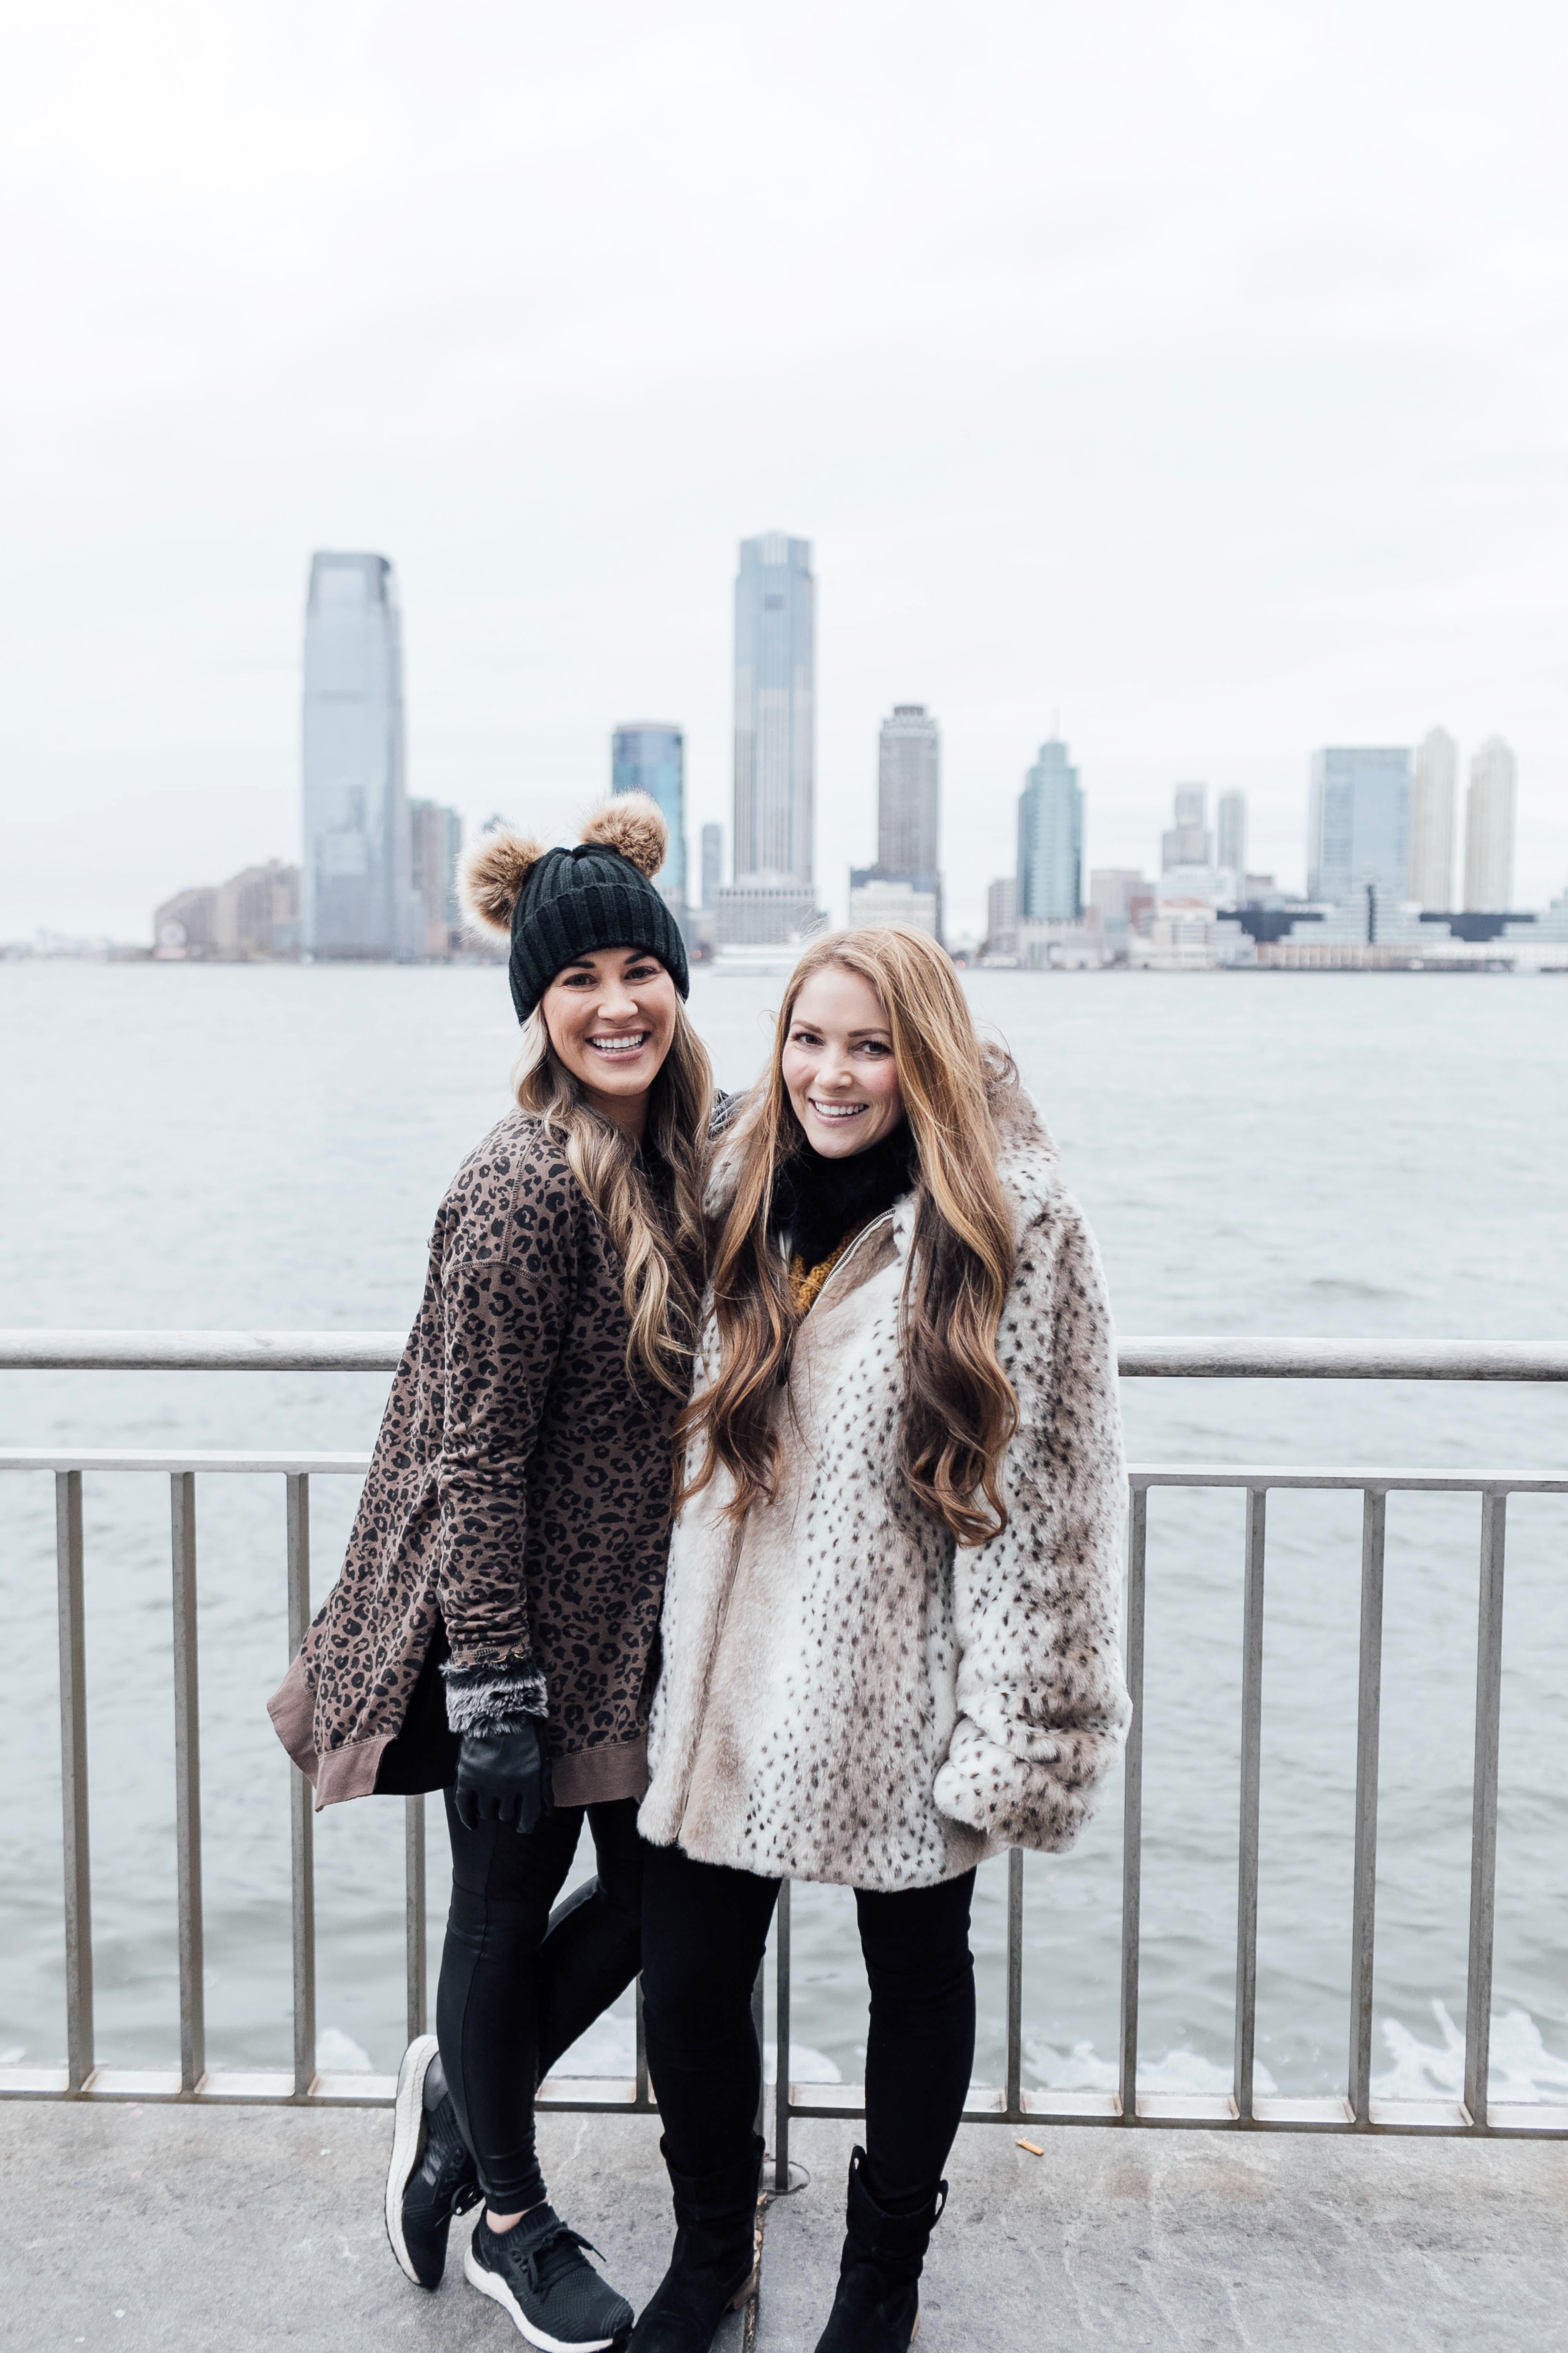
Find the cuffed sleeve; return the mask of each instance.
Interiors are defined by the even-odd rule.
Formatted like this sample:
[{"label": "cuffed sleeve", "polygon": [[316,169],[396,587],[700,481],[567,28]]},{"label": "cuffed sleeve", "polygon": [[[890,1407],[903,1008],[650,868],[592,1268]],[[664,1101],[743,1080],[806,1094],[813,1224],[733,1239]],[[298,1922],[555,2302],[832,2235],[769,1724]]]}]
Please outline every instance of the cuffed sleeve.
[{"label": "cuffed sleeve", "polygon": [[1005,1458],[1001,1481],[1009,1523],[990,1543],[955,1553],[954,1623],[962,1651],[957,1680],[958,1723],[932,1792],[942,1814],[1002,1843],[1056,1852],[1071,1846],[1089,1817],[1124,1738],[1130,1714],[1118,1638],[1125,1522],[1125,1472],[1113,1335],[1106,1288],[1093,1239],[1077,1209],[1057,1208],[1024,1231],[1012,1293],[999,1330],[999,1354],[1017,1393],[1019,1426]]}]

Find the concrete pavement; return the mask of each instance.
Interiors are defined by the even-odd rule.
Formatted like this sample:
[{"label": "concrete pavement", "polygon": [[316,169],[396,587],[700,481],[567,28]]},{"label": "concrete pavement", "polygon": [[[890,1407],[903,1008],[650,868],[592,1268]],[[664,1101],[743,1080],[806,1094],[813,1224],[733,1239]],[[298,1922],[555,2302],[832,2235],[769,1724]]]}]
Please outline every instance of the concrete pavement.
[{"label": "concrete pavement", "polygon": [[[919,2353],[1030,2348],[1030,2353],[1189,2353],[1189,2348],[1311,2353],[1568,2352],[1568,2145],[1071,2128],[1029,2130],[1045,2158],[1028,2156],[1007,2127],[965,2126],[950,2166],[952,2197],[927,2269]],[[10,2353],[259,2353],[259,2348],[319,2347],[335,2353],[504,2353],[521,2343],[503,2315],[461,2280],[462,2221],[447,2281],[435,2296],[411,2286],[392,2263],[380,2214],[390,2122],[385,2111],[14,2103],[0,2104],[0,2335]],[[540,2130],[553,2200],[604,2252],[607,2274],[640,2305],[667,2261],[671,2225],[653,2119],[551,2116]],[[793,2149],[813,2174],[809,2189],[769,2207],[755,2353],[811,2353],[832,2295],[850,2125],[798,2123]],[[719,2342],[740,2353],[738,2321]]]}]

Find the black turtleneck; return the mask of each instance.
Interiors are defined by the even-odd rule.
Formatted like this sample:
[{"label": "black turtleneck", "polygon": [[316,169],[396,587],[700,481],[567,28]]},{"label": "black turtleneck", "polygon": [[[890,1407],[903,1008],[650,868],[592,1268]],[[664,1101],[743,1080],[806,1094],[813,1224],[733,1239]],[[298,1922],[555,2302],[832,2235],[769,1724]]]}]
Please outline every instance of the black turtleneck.
[{"label": "black turtleneck", "polygon": [[919,1162],[908,1119],[862,1152],[842,1157],[826,1157],[804,1140],[776,1174],[769,1219],[774,1231],[788,1232],[792,1255],[800,1259],[808,1271],[830,1257],[839,1245],[869,1224],[913,1185]]}]

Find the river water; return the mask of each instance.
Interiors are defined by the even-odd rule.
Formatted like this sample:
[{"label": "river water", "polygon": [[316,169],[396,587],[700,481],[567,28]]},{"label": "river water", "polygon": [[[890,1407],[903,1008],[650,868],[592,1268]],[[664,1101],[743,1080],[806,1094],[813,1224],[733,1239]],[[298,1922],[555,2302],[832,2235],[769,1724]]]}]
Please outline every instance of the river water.
[{"label": "river water", "polygon": [[[1097,1229],[1124,1332],[1563,1338],[1568,1332],[1568,984],[1505,976],[976,974],[968,985],[978,1018],[1011,1045]],[[395,1328],[412,1318],[433,1208],[457,1163],[503,1111],[515,1031],[499,969],[202,967],[0,963],[5,1324]],[[1145,2089],[1227,2089],[1232,2036],[1242,1548],[1239,1495],[1163,1493],[1151,1503],[1141,2083]],[[1360,1517],[1356,1496],[1278,1493],[1269,1499],[1259,1929],[1258,2087],[1304,2094],[1343,2088],[1347,2034]],[[1465,1982],[1479,1503],[1395,1495],[1389,1507],[1374,2064],[1385,2094],[1457,2093]],[[286,1662],[282,1482],[215,1476],[198,1483],[208,2063],[287,2066],[290,2052],[287,1770],[262,1709]],[[177,2049],[167,1489],[161,1478],[89,1477],[85,1504],[98,2054],[103,2063],[171,2064]],[[1526,1497],[1510,1504],[1492,2085],[1494,2098],[1568,2099],[1568,1503]],[[1550,1388],[1163,1381],[1125,1385],[1133,1461],[1565,1470],[1568,1398]],[[0,1845],[0,2063],[64,2056],[52,1488],[43,1474],[0,1480],[0,1579],[10,1659],[0,1736],[8,1834]],[[0,1375],[0,1444],[370,1447],[384,1377]],[[1114,2081],[1121,1796],[1115,1788],[1077,1853],[1026,1861],[1026,2081],[1065,2088]],[[402,2042],[401,1804],[339,1808],[318,1819],[321,2063],[393,2069]],[[808,1888],[795,1892],[795,2073],[860,2078],[866,2006],[848,1894]],[[762,1059],[778,983],[696,976],[691,1006],[725,1084],[745,1083]],[[975,1911],[982,2010],[978,2080],[1002,2080],[1004,1865],[984,1872]],[[316,1599],[331,1580],[353,1509],[353,1482],[318,1480],[313,1503]],[[621,2073],[631,2036],[625,2007],[592,2035],[580,2064]],[[431,1812],[432,1953],[444,1907],[443,1838]]]}]

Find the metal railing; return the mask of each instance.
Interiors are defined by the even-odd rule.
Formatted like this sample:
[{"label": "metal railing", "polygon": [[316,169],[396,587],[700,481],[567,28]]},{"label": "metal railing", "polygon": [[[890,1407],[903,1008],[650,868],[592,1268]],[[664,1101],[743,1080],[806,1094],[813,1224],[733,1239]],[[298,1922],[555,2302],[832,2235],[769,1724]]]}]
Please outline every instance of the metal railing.
[{"label": "metal railing", "polygon": [[[1568,2136],[1568,2108],[1492,2102],[1489,2084],[1507,1499],[1514,1493],[1568,1494],[1568,1477],[1456,1471],[1135,1465],[1131,1470],[1124,1651],[1133,1715],[1125,1757],[1118,2087],[1109,2092],[1037,2093],[1023,2086],[1024,1855],[1007,1855],[1005,2083],[965,2110],[973,2121]],[[56,1491],[64,1857],[67,2066],[0,2070],[0,2095],[375,2104],[391,2098],[392,2078],[317,2072],[313,1829],[310,1785],[290,1770],[293,2071],[209,2072],[205,2054],[196,1579],[196,1474],[269,1472],[284,1480],[289,1657],[299,1649],[310,1618],[310,1482],[314,1476],[363,1475],[369,1458],[361,1452],[88,1451],[0,1449],[0,1469],[52,1473]],[[1146,1557],[1149,1493],[1155,1488],[1240,1489],[1246,1495],[1234,2068],[1228,2095],[1138,2091]],[[1271,2098],[1254,2089],[1267,1502],[1270,1491],[1349,1490],[1363,1499],[1347,2093],[1328,2098]],[[1380,1699],[1387,1497],[1396,1492],[1479,1495],[1481,1512],[1464,2099],[1381,2103],[1372,2093]],[[82,1481],[96,1472],[160,1472],[170,1479],[181,2032],[178,2073],[100,2066],[94,2044],[83,1604]],[[1568,1381],[1568,1348],[1547,1345],[1157,1338],[1121,1342],[1121,1377]],[[0,1369],[393,1370],[402,1352],[397,1334],[0,1333]],[[773,1945],[778,2057],[773,2100],[773,2160],[780,2187],[787,2180],[791,2125],[796,2116],[860,2117],[857,2087],[790,2083],[790,1886],[782,1889]],[[424,1798],[405,1799],[406,2028],[410,2037],[425,2031],[428,2011]],[[542,2087],[541,2107],[645,2113],[652,2109],[639,2000],[632,2079],[553,2079]]]}]

